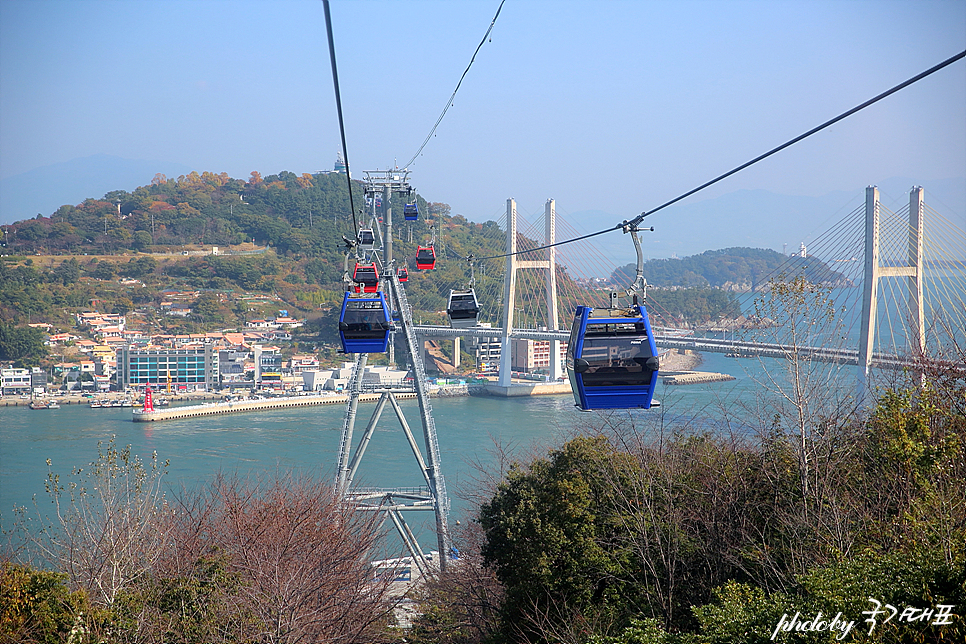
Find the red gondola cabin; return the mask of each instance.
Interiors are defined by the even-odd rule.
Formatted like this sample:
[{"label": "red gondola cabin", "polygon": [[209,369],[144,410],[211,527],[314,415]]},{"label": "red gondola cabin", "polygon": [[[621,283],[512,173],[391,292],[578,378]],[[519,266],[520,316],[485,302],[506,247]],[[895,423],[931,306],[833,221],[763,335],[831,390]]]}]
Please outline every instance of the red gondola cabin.
[{"label": "red gondola cabin", "polygon": [[418,248],[415,260],[417,268],[421,270],[431,270],[435,269],[436,257],[434,246],[431,245],[426,247],[420,246]]},{"label": "red gondola cabin", "polygon": [[363,288],[358,292],[373,293],[378,291],[379,276],[375,262],[369,263],[357,263],[353,275],[353,280]]}]

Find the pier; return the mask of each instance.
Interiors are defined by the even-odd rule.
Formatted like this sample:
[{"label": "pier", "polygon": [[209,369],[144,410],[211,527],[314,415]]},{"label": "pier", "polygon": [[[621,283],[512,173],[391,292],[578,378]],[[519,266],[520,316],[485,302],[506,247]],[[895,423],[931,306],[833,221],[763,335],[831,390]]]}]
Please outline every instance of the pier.
[{"label": "pier", "polygon": [[[330,404],[346,404],[348,395],[311,395],[211,403],[145,411],[135,408],[132,418],[133,422],[151,422],[255,411]],[[381,396],[381,393],[360,394],[359,402],[377,402]],[[396,393],[397,398],[415,398],[415,393]]]}]

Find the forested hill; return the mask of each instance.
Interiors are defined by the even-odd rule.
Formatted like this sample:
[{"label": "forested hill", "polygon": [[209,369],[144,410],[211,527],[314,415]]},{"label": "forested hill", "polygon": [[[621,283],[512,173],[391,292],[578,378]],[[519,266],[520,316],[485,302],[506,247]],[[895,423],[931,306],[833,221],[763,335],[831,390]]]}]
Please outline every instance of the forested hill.
[{"label": "forested hill", "polygon": [[[171,180],[158,174],[149,185],[136,188],[133,192],[117,190],[108,193],[101,199],[88,199],[76,206],[65,205],[49,216],[19,222],[7,227],[7,252],[56,254],[85,252],[107,254],[131,250],[142,251],[195,244],[227,246],[253,240],[259,245],[271,245],[282,255],[293,250],[307,256],[328,255],[335,241],[351,228],[346,226],[350,212],[348,190],[344,174],[335,173],[310,175],[285,172],[265,177],[254,171],[247,181],[229,177],[227,173],[194,172]],[[364,204],[362,186],[353,181],[353,199],[358,212]],[[419,199],[424,213],[428,203]]]},{"label": "forested hill", "polygon": [[[150,185],[109,192],[100,199],[88,199],[75,206],[63,206],[53,213],[2,227],[5,258],[0,263],[0,319],[15,325],[37,320],[65,327],[74,311],[90,308],[119,313],[135,312],[146,320],[162,321],[167,332],[189,333],[243,326],[247,320],[272,314],[273,309],[289,309],[293,315],[324,318],[320,337],[327,343],[337,338],[334,327],[343,290],[344,236],[354,237],[346,176],[341,173],[253,175],[247,180],[234,179],[225,174],[193,173],[172,180],[158,174]],[[416,197],[421,217],[413,223],[402,220],[402,199],[394,198],[394,251],[400,265],[409,264],[409,302],[424,323],[442,323],[449,290],[465,285],[470,276],[465,257],[497,257],[504,248],[505,234],[496,222],[474,223],[450,211],[449,205]],[[668,294],[662,310],[669,318],[701,322],[726,314],[735,307],[729,299],[718,300],[712,293]],[[504,261],[496,258],[475,265],[477,292],[500,293]],[[196,292],[189,317],[158,316],[165,291]],[[418,247],[431,239],[430,221],[435,226],[438,261],[434,271],[416,271],[412,260]],[[361,225],[366,204],[361,183],[352,181],[353,201]],[[558,267],[558,287],[569,292],[583,292],[564,267]],[[484,308],[481,321],[499,324],[498,294]],[[523,313],[520,324],[539,325],[536,312]],[[244,251],[237,254],[213,253],[212,246]],[[252,304],[246,293],[267,296],[262,304]],[[658,283],[649,267],[649,282]]]},{"label": "forested hill", "polygon": [[[774,277],[781,266],[787,274],[802,274],[812,282],[841,285],[844,277],[815,258],[788,257],[773,250],[737,247],[718,250],[710,250],[700,254],[678,259],[657,259],[646,261],[643,272],[649,285],[660,287],[709,287],[737,290],[750,290],[756,287],[760,281]],[[615,270],[611,278],[618,283],[628,284],[634,281],[636,264],[628,264]]]}]

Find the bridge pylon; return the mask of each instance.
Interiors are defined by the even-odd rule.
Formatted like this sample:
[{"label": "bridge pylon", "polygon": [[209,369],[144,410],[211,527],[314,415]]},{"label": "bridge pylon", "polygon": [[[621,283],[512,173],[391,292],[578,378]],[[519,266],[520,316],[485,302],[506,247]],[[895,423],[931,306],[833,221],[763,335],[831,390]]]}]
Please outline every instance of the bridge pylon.
[{"label": "bridge pylon", "polygon": [[[546,271],[546,285],[547,325],[548,330],[555,330],[559,329],[557,299],[555,247],[546,248],[546,260],[519,260],[517,254],[517,212],[515,200],[510,197],[507,201],[507,232],[505,252],[507,253],[503,295],[503,322],[499,378],[498,385],[506,387],[511,386],[512,356],[512,340],[511,333],[513,329],[514,307],[516,299],[516,271],[522,269],[540,269]],[[555,203],[553,199],[548,199],[545,205],[545,245],[555,244]],[[551,340],[550,353],[550,376],[553,381],[561,376],[562,372],[560,361],[560,340]]]},{"label": "bridge pylon", "polygon": [[918,358],[925,349],[923,289],[923,188],[915,185],[910,191],[907,262],[905,266],[882,266],[880,260],[880,207],[878,187],[869,185],[866,189],[864,279],[857,377],[857,400],[861,403],[867,391],[874,346],[879,279],[884,278],[908,278],[909,289],[908,304],[908,330],[909,352]]}]

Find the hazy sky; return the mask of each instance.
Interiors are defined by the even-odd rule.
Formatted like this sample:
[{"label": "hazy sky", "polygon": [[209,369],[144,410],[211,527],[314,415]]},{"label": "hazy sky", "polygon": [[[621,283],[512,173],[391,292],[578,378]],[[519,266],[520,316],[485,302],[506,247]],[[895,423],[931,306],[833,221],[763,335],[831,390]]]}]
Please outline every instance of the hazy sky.
[{"label": "hazy sky", "polygon": [[[599,209],[623,218],[653,207],[813,127],[966,48],[966,1],[623,1],[509,0],[435,137],[412,167],[411,183],[428,199],[445,202],[472,220],[499,218],[510,196],[527,212],[540,212],[549,196],[563,213]],[[0,5],[0,178],[95,153],[171,162],[245,178],[252,172],[331,170],[340,143],[321,1],[1,0]],[[499,1],[332,1],[332,11],[351,166],[355,175],[408,161],[428,133],[496,11]],[[816,196],[899,176],[924,180],[966,176],[966,60],[960,62],[694,198],[705,199],[744,188]]]}]

